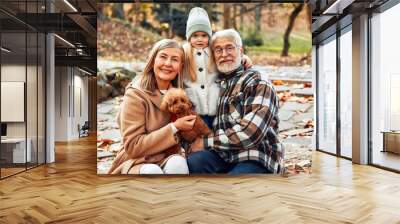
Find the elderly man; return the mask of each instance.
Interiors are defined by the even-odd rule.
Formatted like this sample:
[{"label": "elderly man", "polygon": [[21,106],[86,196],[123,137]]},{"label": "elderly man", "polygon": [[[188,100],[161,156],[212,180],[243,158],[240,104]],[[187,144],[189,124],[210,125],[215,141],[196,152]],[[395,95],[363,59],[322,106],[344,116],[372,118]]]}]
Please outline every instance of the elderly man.
[{"label": "elderly man", "polygon": [[219,73],[219,80],[221,84],[221,90],[218,102],[218,107],[213,129],[213,134],[195,141],[191,146],[192,153],[188,158],[189,173],[227,173],[231,174],[254,173],[278,173],[283,171],[283,149],[278,138],[278,114],[279,100],[271,83],[263,77],[258,71],[253,69],[245,70],[241,64],[243,54],[242,41],[239,34],[232,29],[216,32],[211,39],[211,47]]}]

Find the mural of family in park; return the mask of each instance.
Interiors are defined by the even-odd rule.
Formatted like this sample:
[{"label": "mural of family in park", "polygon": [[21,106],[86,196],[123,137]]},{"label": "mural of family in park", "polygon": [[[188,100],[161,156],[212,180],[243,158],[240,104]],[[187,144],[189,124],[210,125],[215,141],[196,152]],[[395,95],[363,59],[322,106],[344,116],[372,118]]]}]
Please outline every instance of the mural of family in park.
[{"label": "mural of family in park", "polygon": [[294,174],[311,172],[314,108],[313,89],[311,83],[311,54],[310,7],[305,4],[237,3],[109,3],[99,4],[98,27],[98,99],[97,174]]}]

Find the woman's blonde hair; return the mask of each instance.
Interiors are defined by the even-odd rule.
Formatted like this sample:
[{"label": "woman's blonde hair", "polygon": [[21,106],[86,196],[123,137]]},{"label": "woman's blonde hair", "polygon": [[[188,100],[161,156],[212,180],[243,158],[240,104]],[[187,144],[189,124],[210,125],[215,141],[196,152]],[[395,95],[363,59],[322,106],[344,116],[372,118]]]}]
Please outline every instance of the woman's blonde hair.
[{"label": "woman's blonde hair", "polygon": [[[185,75],[189,77],[192,82],[194,82],[197,80],[196,69],[196,65],[195,60],[193,56],[193,52],[194,52],[193,48],[190,43],[191,36],[188,40],[188,43],[184,45],[185,53],[185,61],[186,59],[185,67],[184,72],[185,70]],[[213,54],[210,48],[209,49],[209,58],[207,68],[206,70],[208,75],[209,74],[214,73],[216,70],[215,62]],[[209,39],[209,43],[210,45],[211,36]]]},{"label": "woman's blonde hair", "polygon": [[[157,89],[157,84],[154,72],[154,67],[155,59],[159,51],[169,48],[175,48],[180,49],[182,53],[181,56],[181,62],[184,66],[185,62],[185,56],[183,48],[177,41],[170,39],[163,39],[154,44],[154,45],[150,53],[143,72],[142,75],[140,83],[141,88],[153,92]],[[181,70],[177,75],[174,80],[171,81],[172,85],[175,87],[179,88],[183,88],[183,80],[181,76],[182,70],[181,68]]]}]

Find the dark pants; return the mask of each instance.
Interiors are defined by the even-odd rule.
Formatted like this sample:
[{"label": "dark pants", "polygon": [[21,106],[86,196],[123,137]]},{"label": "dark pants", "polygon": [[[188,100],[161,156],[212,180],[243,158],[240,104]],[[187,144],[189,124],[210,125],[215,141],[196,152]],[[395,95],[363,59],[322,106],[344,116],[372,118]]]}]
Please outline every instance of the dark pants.
[{"label": "dark pants", "polygon": [[215,116],[201,115],[201,117],[210,129],[212,129],[213,125],[213,122],[215,118]]},{"label": "dark pants", "polygon": [[187,161],[189,169],[189,174],[204,174],[221,173],[236,174],[240,174],[273,173],[257,161],[253,161],[249,160],[231,164],[226,162],[214,151],[199,151],[194,153],[193,153],[188,157]]}]

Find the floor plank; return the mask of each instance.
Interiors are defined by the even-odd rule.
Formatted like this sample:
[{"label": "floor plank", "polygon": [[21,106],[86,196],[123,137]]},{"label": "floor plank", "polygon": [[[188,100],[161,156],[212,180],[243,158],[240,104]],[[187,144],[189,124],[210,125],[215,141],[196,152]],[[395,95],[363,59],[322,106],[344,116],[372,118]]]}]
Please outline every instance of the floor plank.
[{"label": "floor plank", "polygon": [[233,176],[148,177],[96,175],[96,144],[94,136],[66,144],[58,143],[56,147],[56,163],[36,168],[0,181],[0,223],[164,223],[400,223],[400,184],[400,175],[369,166],[353,165],[350,161],[317,152],[313,156],[313,171],[311,175],[303,174],[286,177],[269,175]]}]

